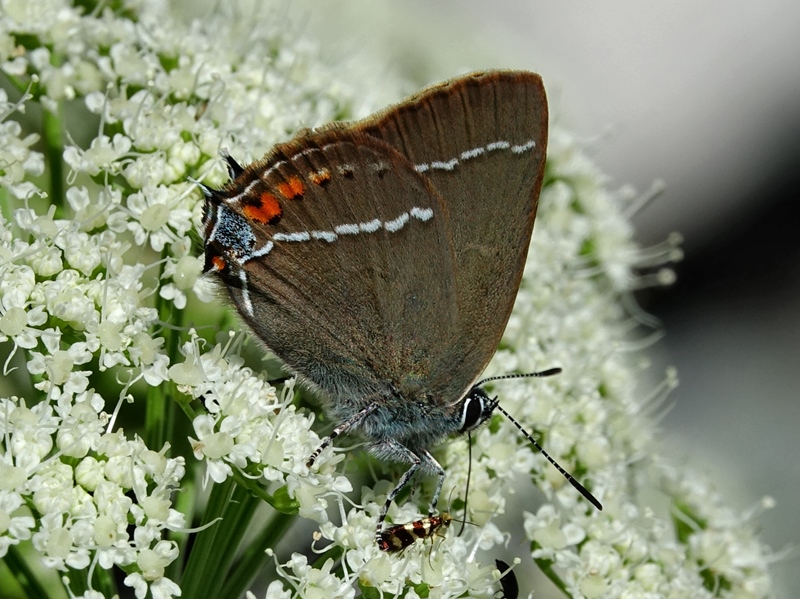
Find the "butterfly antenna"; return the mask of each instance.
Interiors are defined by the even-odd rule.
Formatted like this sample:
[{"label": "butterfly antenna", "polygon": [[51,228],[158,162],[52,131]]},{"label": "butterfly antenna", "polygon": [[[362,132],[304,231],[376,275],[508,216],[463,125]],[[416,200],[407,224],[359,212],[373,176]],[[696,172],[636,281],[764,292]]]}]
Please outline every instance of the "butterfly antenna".
[{"label": "butterfly antenna", "polygon": [[467,509],[467,505],[471,475],[472,457],[472,452],[471,431],[468,431],[468,470],[465,490],[463,518],[461,522],[461,526],[457,536],[461,536],[467,523],[466,519],[468,511]]},{"label": "butterfly antenna", "polygon": [[479,381],[473,386],[481,386],[486,383],[492,381],[509,379],[539,377],[546,377],[556,375],[562,372],[562,370],[559,366],[545,370],[531,373],[520,373],[501,375],[486,378]]},{"label": "butterfly antenna", "polygon": [[602,511],[602,504],[582,485],[553,458],[549,455],[535,439],[499,404],[495,407],[510,420],[518,429],[531,443],[570,483],[578,492],[598,509]]},{"label": "butterfly antenna", "polygon": [[[580,494],[599,510],[603,509],[601,503],[582,485],[553,458],[549,455],[539,443],[520,425],[518,421],[511,416],[503,407],[498,404],[495,407],[510,420],[516,427],[543,456],[561,473]],[[490,377],[479,382],[478,385],[497,380],[511,379],[516,378],[541,377],[551,376],[562,372],[561,368],[557,367],[538,372],[519,374],[513,374]]]}]

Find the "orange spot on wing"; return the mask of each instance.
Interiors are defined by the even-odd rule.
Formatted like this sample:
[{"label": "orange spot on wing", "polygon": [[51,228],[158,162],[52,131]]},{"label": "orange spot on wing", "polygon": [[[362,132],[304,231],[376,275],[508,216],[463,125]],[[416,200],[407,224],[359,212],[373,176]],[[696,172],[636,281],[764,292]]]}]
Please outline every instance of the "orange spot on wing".
[{"label": "orange spot on wing", "polygon": [[248,203],[242,209],[242,213],[249,219],[261,223],[269,223],[281,217],[282,213],[282,209],[277,197],[267,192],[263,192],[256,203]]},{"label": "orange spot on wing", "polygon": [[222,272],[226,268],[227,264],[224,258],[220,256],[214,256],[211,260],[211,264],[214,271],[218,272]]},{"label": "orange spot on wing", "polygon": [[317,185],[322,185],[327,182],[331,180],[331,172],[327,169],[323,169],[315,173],[312,173],[309,177],[312,182]]},{"label": "orange spot on wing", "polygon": [[288,199],[292,199],[297,196],[302,196],[305,191],[303,183],[298,177],[291,177],[286,181],[278,184],[278,189],[282,195]]}]

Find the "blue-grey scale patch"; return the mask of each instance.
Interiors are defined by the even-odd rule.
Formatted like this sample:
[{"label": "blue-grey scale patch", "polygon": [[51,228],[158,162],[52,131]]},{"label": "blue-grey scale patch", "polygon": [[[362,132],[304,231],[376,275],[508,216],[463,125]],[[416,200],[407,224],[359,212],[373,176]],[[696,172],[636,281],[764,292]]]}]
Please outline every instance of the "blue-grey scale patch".
[{"label": "blue-grey scale patch", "polygon": [[225,250],[229,257],[241,263],[249,259],[256,243],[256,238],[246,219],[224,206],[219,206],[216,225],[214,229],[213,237]]}]

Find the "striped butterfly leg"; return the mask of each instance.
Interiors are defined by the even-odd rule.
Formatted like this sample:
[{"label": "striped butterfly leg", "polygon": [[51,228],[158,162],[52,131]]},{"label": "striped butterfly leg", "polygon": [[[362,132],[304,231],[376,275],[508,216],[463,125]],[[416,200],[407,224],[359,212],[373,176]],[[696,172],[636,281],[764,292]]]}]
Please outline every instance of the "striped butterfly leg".
[{"label": "striped butterfly leg", "polygon": [[376,541],[380,546],[382,538],[382,529],[389,509],[401,491],[406,487],[418,470],[434,473],[438,478],[437,485],[429,507],[429,516],[434,514],[445,476],[445,471],[427,450],[423,450],[418,454],[396,441],[390,439],[370,446],[370,452],[382,459],[411,463],[410,468],[405,472],[387,498],[380,512],[376,525]]},{"label": "striped butterfly leg", "polygon": [[358,427],[363,420],[365,418],[379,407],[378,403],[374,402],[356,413],[350,418],[335,428],[330,435],[323,439],[320,445],[312,454],[307,461],[306,465],[310,468],[325,448],[329,446],[335,438],[342,434],[346,433],[350,430]]}]

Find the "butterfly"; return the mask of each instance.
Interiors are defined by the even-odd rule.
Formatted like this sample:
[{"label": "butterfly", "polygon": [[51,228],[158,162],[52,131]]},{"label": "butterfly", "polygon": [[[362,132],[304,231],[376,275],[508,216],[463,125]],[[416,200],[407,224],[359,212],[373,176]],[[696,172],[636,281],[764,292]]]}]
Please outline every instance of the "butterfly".
[{"label": "butterfly", "polygon": [[258,338],[319,396],[337,426],[308,460],[309,469],[332,440],[343,433],[358,433],[367,440],[369,452],[380,458],[409,465],[386,499],[376,523],[376,541],[381,544],[383,522],[394,499],[418,472],[437,478],[428,513],[434,514],[446,472],[428,450],[447,436],[474,430],[490,417],[499,403],[475,383],[498,347],[518,290],[532,232],[544,170],[548,125],[547,98],[539,75],[521,71],[492,71],[470,74],[428,88],[364,120],[303,131],[245,168],[226,156],[231,180],[220,190],[201,186],[205,195],[203,226],[206,271],[214,274],[228,290],[233,305]]}]

